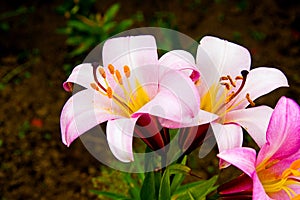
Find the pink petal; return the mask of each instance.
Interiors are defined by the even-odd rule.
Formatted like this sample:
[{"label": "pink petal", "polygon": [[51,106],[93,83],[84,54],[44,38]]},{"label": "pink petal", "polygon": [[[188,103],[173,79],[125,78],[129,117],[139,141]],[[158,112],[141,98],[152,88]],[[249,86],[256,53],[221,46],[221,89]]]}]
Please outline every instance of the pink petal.
[{"label": "pink petal", "polygon": [[186,123],[196,116],[198,114],[199,106],[199,100],[200,98],[194,84],[189,77],[186,76],[181,72],[173,70],[169,70],[167,73],[163,74],[159,83],[159,87],[157,95],[149,102],[138,111],[135,113],[147,113],[166,119],[173,121],[177,123]]},{"label": "pink petal", "polygon": [[250,68],[251,58],[248,50],[243,47],[233,43],[215,37],[207,36],[202,38],[198,47],[196,59],[197,64],[204,82],[209,86],[210,86],[214,83],[220,82],[219,81],[220,76],[225,76],[229,75],[233,78],[240,74],[242,70],[249,70]]},{"label": "pink petal", "polygon": [[[242,146],[243,137],[242,128],[237,125],[233,124],[227,124],[223,125],[215,122],[212,122],[211,125],[212,128],[216,139],[219,151],[220,152],[224,151],[225,150],[231,149]],[[220,168],[225,168],[229,166],[229,163],[227,163],[222,160],[221,159],[219,164]]]},{"label": "pink petal", "polygon": [[113,118],[118,117],[107,111],[109,106],[109,102],[105,102],[109,98],[101,98],[101,96],[94,93],[90,90],[84,90],[77,93],[70,98],[66,103],[63,108],[60,119],[60,123],[62,138],[63,143],[68,146],[77,138],[81,135],[95,126],[103,122]]},{"label": "pink petal", "polygon": [[240,93],[236,98],[235,102],[240,102],[240,104],[235,108],[238,109],[244,108],[249,105],[249,102],[245,98],[247,93],[249,93],[250,97],[253,101],[257,98],[266,94],[280,87],[288,87],[288,84],[287,79],[283,73],[279,70],[274,68],[260,67],[254,69],[250,71],[247,77],[245,85],[243,89]]},{"label": "pink petal", "polygon": [[265,178],[267,179],[271,177],[272,179],[275,175],[276,177],[281,176],[281,175],[285,169],[291,168],[290,167],[290,165],[295,161],[299,159],[300,159],[300,149],[298,152],[288,157],[281,159],[280,162],[278,162],[270,166],[266,169],[264,171],[264,180]]},{"label": "pink petal", "polygon": [[253,200],[271,200],[271,199],[266,193],[258,177],[256,172],[254,173],[253,174]]},{"label": "pink petal", "polygon": [[258,161],[261,163],[264,159],[272,157],[272,159],[280,159],[288,157],[292,155],[297,152],[300,148],[300,139],[299,135],[300,129],[300,108],[298,104],[294,101],[283,96],[278,102],[271,117],[270,123],[267,132],[267,145],[263,146],[258,156]]},{"label": "pink petal", "polygon": [[110,120],[108,121],[107,126],[106,132],[107,136],[108,144],[114,156],[119,160],[123,162],[130,162],[134,160],[133,155],[132,147],[133,135],[134,127],[137,120],[137,118],[119,118],[121,119]]},{"label": "pink petal", "polygon": [[92,63],[83,63],[85,64],[81,64],[75,67],[67,80],[63,84],[64,89],[69,92],[73,90],[72,89],[70,86],[70,83],[75,83],[80,85],[86,88],[91,88],[90,84],[94,82],[93,72],[93,68],[91,64]]},{"label": "pink petal", "polygon": [[196,66],[194,57],[189,52],[181,50],[173,50],[163,55],[159,60],[160,66],[162,66],[166,68],[171,68],[169,69],[183,71],[187,76],[191,76],[192,74],[192,80],[195,81],[199,79],[200,75]]},{"label": "pink petal", "polygon": [[240,169],[244,172],[249,176],[252,177],[252,175],[255,170],[256,152],[254,149],[250,148],[242,147],[238,147],[240,148],[236,148],[223,151],[218,154],[218,157],[235,166]]},{"label": "pink petal", "polygon": [[238,124],[244,128],[250,135],[258,145],[260,147],[266,143],[266,132],[270,119],[273,110],[269,107],[265,106],[258,106],[260,107],[248,108],[249,109],[234,110],[228,113],[227,113],[225,121],[227,123],[234,123]]},{"label": "pink petal", "polygon": [[143,35],[139,36],[132,36],[115,38],[107,40],[104,44],[103,49],[103,66],[106,67],[111,63],[116,69],[123,70],[123,65],[127,65],[133,70],[138,67],[145,66],[149,66],[156,65],[158,61],[157,49],[156,42],[154,37],[150,35]]}]

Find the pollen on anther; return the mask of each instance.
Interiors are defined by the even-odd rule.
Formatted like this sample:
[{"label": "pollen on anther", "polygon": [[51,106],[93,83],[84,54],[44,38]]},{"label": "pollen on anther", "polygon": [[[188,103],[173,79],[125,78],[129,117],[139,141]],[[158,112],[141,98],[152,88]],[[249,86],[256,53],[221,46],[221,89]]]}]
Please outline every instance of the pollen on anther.
[{"label": "pollen on anther", "polygon": [[116,70],[115,73],[117,79],[120,85],[122,85],[123,84],[122,77],[119,70]]},{"label": "pollen on anther", "polygon": [[126,64],[123,68],[125,74],[128,79],[130,76],[130,69]]},{"label": "pollen on anther", "polygon": [[251,100],[249,92],[248,94],[247,92],[246,97],[247,101],[249,102],[251,106],[255,106],[255,103]]},{"label": "pollen on anther", "polygon": [[228,75],[227,77],[233,87],[236,87],[236,85],[232,78],[230,78],[232,77]]},{"label": "pollen on anther", "polygon": [[108,68],[111,74],[114,74],[114,67],[111,63],[110,65],[109,63]]},{"label": "pollen on anther", "polygon": [[228,80],[227,76],[221,76],[220,79],[220,81]]},{"label": "pollen on anther", "polygon": [[101,67],[99,68],[99,72],[104,79],[106,79],[106,74],[105,70]]},{"label": "pollen on anther", "polygon": [[99,88],[95,83],[91,83],[90,85],[94,90],[99,91]]},{"label": "pollen on anther", "polygon": [[239,76],[241,75],[237,76],[236,75],[235,80],[243,80],[243,76]]},{"label": "pollen on anther", "polygon": [[106,92],[108,97],[108,98],[112,98],[113,96],[113,92],[111,88],[112,87],[108,87]]},{"label": "pollen on anther", "polygon": [[220,84],[225,86],[227,90],[230,90],[230,86],[229,83],[222,83]]}]

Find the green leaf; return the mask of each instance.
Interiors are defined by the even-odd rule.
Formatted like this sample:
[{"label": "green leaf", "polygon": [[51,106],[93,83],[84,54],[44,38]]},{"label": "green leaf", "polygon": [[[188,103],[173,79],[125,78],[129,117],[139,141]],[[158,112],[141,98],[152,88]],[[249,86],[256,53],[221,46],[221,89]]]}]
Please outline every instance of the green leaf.
[{"label": "green leaf", "polygon": [[189,174],[191,170],[190,168],[182,164],[173,164],[174,165],[170,165],[168,168],[169,171],[170,169],[170,174],[180,174],[178,173],[185,174]]},{"label": "green leaf", "polygon": [[[171,186],[171,194],[173,194],[179,186],[180,186],[184,179],[186,174],[184,173],[179,173],[175,175],[172,181]],[[185,165],[187,160],[187,156],[185,156],[182,161],[181,164]]]},{"label": "green leaf", "polygon": [[217,177],[218,176],[215,176],[208,180],[203,180],[184,185],[178,188],[178,189],[174,194],[172,197],[172,200],[178,199],[182,200],[201,199],[205,199],[206,196],[217,188],[218,187],[213,185],[216,183]]},{"label": "green leaf", "polygon": [[128,19],[121,21],[118,25],[118,29],[121,31],[126,29],[130,27],[131,25],[132,27],[133,21],[132,19]]},{"label": "green leaf", "polygon": [[112,5],[106,12],[104,16],[104,23],[108,22],[113,20],[113,19],[116,15],[120,8],[120,4],[116,3]]},{"label": "green leaf", "polygon": [[145,200],[154,200],[156,199],[155,194],[155,180],[154,173],[156,172],[148,172],[145,177],[140,193],[140,199]]},{"label": "green leaf", "polygon": [[91,26],[81,21],[77,20],[70,20],[67,22],[67,26],[75,29],[79,31],[86,32],[90,32],[91,28]]},{"label": "green leaf", "polygon": [[130,187],[129,188],[129,192],[132,198],[135,199],[140,199],[140,187],[136,180],[132,177],[132,175],[128,173],[124,173],[124,175],[123,176],[125,180]]},{"label": "green leaf", "polygon": [[169,169],[167,168],[164,173],[162,178],[160,186],[158,199],[161,200],[169,200],[171,196],[170,181],[170,176]]},{"label": "green leaf", "polygon": [[101,195],[106,197],[111,198],[115,200],[130,200],[130,198],[128,198],[128,197],[117,194],[111,192],[101,191],[95,190],[91,190],[89,191],[97,195]]}]

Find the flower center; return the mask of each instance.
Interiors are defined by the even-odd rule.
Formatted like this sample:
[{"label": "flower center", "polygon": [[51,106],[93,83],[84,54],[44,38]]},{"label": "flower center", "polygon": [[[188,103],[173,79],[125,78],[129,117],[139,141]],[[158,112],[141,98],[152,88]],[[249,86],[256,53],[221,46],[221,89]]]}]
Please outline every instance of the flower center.
[{"label": "flower center", "polygon": [[[273,180],[268,179],[266,180],[261,180],[261,181],[266,193],[274,193],[278,192],[282,190],[288,195],[290,199],[296,199],[300,198],[300,195],[295,192],[292,186],[296,187],[300,187],[300,158],[292,163],[288,169],[284,170],[284,171],[281,175],[281,176]],[[257,169],[258,175],[260,179],[262,178],[261,172],[262,173],[264,173],[264,169],[268,168],[268,166],[264,166]],[[271,162],[271,166],[273,165]]]},{"label": "flower center", "polygon": [[[237,76],[233,79],[230,75],[225,76],[221,76],[219,80],[219,83],[215,84],[213,84],[201,99],[201,102],[200,109],[205,110],[212,113],[218,114],[219,116],[223,116],[228,112],[233,109],[241,103],[241,102],[245,100],[243,99],[237,102],[236,98],[240,92],[241,92],[245,85],[248,73],[250,73],[246,70],[242,70],[244,71],[241,71],[241,75]],[[251,100],[250,95],[248,92],[245,97],[245,99],[249,102],[251,106],[255,106],[255,103]],[[238,82],[242,82],[239,85]],[[198,82],[194,84],[199,84]]]},{"label": "flower center", "polygon": [[[129,66],[125,65],[123,67],[123,72],[121,72],[117,69],[111,64],[108,65],[107,68],[102,67],[95,63],[93,63],[94,71],[93,69],[94,82],[90,84],[91,87],[102,95],[106,96],[117,104],[119,108],[123,111],[126,116],[130,116],[144,105],[150,101],[150,98],[146,91],[142,86],[138,80],[138,79],[132,76]],[[107,80],[109,75],[111,79],[115,84],[117,86],[113,89]],[[98,72],[101,76],[103,81],[99,81],[97,77]],[[134,81],[134,83],[130,82],[131,77]],[[134,90],[132,89],[132,85],[135,85]]]}]

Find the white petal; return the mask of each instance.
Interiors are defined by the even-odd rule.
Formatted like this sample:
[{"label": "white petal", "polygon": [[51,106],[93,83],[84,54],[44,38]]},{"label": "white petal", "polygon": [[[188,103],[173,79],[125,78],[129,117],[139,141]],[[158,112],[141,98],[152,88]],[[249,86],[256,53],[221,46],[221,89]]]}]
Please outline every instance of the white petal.
[{"label": "white petal", "polygon": [[235,110],[228,113],[227,112],[226,119],[225,118],[226,123],[234,123],[238,124],[244,128],[250,135],[258,145],[260,147],[266,143],[266,133],[267,129],[273,109],[269,107],[265,106],[260,106],[258,107],[251,108],[245,109]]},{"label": "white petal", "polygon": [[108,144],[114,156],[119,160],[123,162],[130,162],[134,160],[133,156],[132,145],[134,128],[137,118],[120,118],[122,119],[110,120],[108,121],[107,126],[106,132],[107,136]]}]

